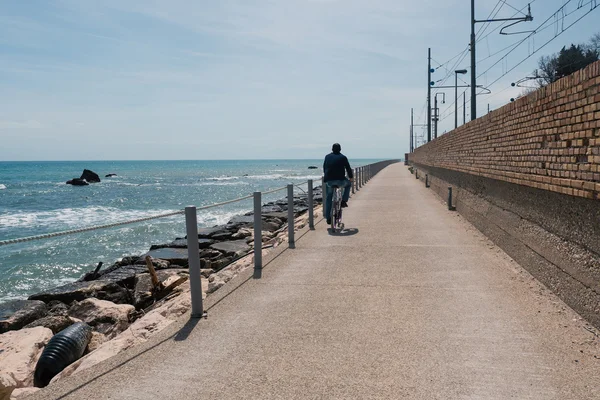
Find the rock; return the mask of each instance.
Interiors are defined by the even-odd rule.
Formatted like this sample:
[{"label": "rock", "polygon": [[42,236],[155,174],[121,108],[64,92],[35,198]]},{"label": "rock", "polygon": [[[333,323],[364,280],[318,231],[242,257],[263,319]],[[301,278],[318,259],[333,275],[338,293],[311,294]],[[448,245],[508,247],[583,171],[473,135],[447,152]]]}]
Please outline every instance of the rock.
[{"label": "rock", "polygon": [[0,367],[0,371],[8,374],[16,383],[16,387],[33,386],[33,373],[38,359],[41,354],[44,347],[53,335],[51,329],[41,327],[23,329],[16,331],[10,331],[0,335]]},{"label": "rock", "polygon": [[236,216],[231,219],[228,223],[228,225],[237,227],[238,228],[241,226],[248,225],[252,226],[254,223],[254,216],[252,215],[243,215],[241,216]]},{"label": "rock", "polygon": [[0,334],[12,330],[17,330],[37,319],[44,317],[47,313],[47,308],[43,301],[29,300],[15,300],[0,304]]},{"label": "rock", "polygon": [[274,222],[264,221],[263,220],[262,226],[262,230],[263,230],[271,232],[275,231],[279,229],[281,225]]},{"label": "rock", "polygon": [[207,293],[213,293],[224,285],[225,285],[225,281],[217,274],[213,274],[209,277],[208,282],[208,288]]},{"label": "rock", "polygon": [[130,317],[135,310],[134,306],[127,304],[116,304],[109,301],[101,300],[93,298],[89,298],[80,302],[76,302],[69,310],[69,315],[79,319],[91,326],[98,332],[105,334],[109,337],[113,337],[126,329],[129,325]]},{"label": "rock", "polygon": [[49,329],[55,334],[59,332],[68,327],[74,323],[69,317],[63,316],[46,316],[31,323],[25,326],[25,328],[31,328],[41,326]]},{"label": "rock", "polygon": [[233,233],[229,231],[222,231],[224,232],[214,234],[212,237],[214,240],[219,241],[226,241],[231,239],[233,235]]},{"label": "rock", "polygon": [[201,269],[201,273],[202,277],[207,278],[212,274],[214,273],[214,270],[210,269]]},{"label": "rock", "polygon": [[263,214],[263,218],[268,219],[275,219],[275,218],[283,222],[287,222],[288,217],[287,212],[280,211],[282,212],[273,212],[265,213]]},{"label": "rock", "polygon": [[198,237],[201,238],[210,238],[215,234],[219,233],[228,232],[221,226],[214,226],[216,227],[208,228],[204,228],[198,229]]},{"label": "rock", "polygon": [[[178,239],[168,244],[151,245],[150,251],[151,250],[166,248],[188,248],[187,239]],[[198,239],[199,249],[207,248],[216,241],[209,239]]]},{"label": "rock", "polygon": [[232,239],[241,239],[249,237],[253,235],[253,230],[250,228],[240,228],[236,233],[232,235]]},{"label": "rock", "polygon": [[266,214],[275,213],[279,213],[283,211],[283,210],[280,206],[276,205],[272,204],[274,205],[265,205],[261,208],[261,212],[264,217]]},{"label": "rock", "polygon": [[[24,388],[18,388],[13,391],[10,397],[10,400],[14,400],[23,399],[40,390],[42,390],[40,388],[32,387],[26,387]],[[1,395],[0,399],[2,399]]]},{"label": "rock", "polygon": [[66,182],[66,184],[70,184],[76,186],[85,186],[89,185],[87,181],[78,178],[74,178]]},{"label": "rock", "polygon": [[165,260],[172,264],[180,266],[188,266],[188,252],[187,248],[162,248],[160,249],[152,250],[145,254],[140,257],[138,262],[143,262],[145,266],[145,257],[149,256],[153,259],[157,258],[160,259]]},{"label": "rock", "polygon": [[118,175],[115,173],[108,173],[110,174],[106,174],[105,177],[114,177]]},{"label": "rock", "polygon": [[75,282],[64,285],[30,296],[28,300],[40,300],[46,303],[55,300],[68,304],[74,301],[80,301],[85,299],[94,297],[99,299],[111,301],[117,303],[130,303],[130,294],[126,289],[113,282],[109,282],[102,280],[88,282]]},{"label": "rock", "polygon": [[68,307],[65,303],[58,301],[54,300],[47,303],[48,310],[48,315],[51,316],[67,316],[68,312]]},{"label": "rock", "polygon": [[9,373],[5,372],[0,372],[0,400],[9,399],[14,391],[17,387],[17,382]]},{"label": "rock", "polygon": [[[145,261],[143,265],[126,265],[113,270],[104,274],[100,275],[97,281],[102,282],[109,282],[118,284],[120,286],[131,288],[135,282],[135,276],[138,274],[148,272]],[[162,269],[157,266],[162,264],[152,262],[155,268],[156,269]],[[169,265],[168,261],[164,261],[165,264]]]},{"label": "rock", "polygon": [[235,240],[231,241],[216,243],[210,246],[211,249],[217,250],[224,253],[229,256],[238,256],[242,255],[246,253],[250,250],[250,245],[249,247],[245,240]]},{"label": "rock", "polygon": [[85,168],[80,178],[81,179],[86,181],[90,183],[99,183],[100,181],[100,177],[94,172],[90,170],[86,169]]},{"label": "rock", "polygon": [[88,342],[87,351],[89,353],[96,350],[98,348],[104,343],[109,340],[108,339],[104,334],[98,332],[92,331],[92,335],[90,341]]}]

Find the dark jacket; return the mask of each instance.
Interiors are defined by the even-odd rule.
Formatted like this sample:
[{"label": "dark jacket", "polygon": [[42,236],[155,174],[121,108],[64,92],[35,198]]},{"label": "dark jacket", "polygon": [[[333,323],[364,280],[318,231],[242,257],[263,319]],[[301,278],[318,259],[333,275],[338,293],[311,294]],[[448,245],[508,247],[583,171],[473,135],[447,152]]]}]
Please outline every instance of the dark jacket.
[{"label": "dark jacket", "polygon": [[323,166],[324,174],[324,181],[326,182],[334,180],[344,180],[346,171],[349,178],[353,178],[353,172],[348,161],[347,157],[340,153],[332,153],[326,155]]}]

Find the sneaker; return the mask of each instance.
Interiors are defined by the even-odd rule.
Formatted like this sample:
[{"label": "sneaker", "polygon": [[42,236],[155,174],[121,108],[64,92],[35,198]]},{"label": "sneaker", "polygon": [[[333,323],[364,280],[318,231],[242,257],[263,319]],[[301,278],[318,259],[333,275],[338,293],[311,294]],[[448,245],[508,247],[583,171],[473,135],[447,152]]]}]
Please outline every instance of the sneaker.
[{"label": "sneaker", "polygon": [[331,219],[327,219],[326,222],[328,225],[331,225],[331,221],[332,223]]},{"label": "sneaker", "polygon": [[344,208],[348,207],[348,203],[346,201],[342,201],[341,203],[341,207]]}]

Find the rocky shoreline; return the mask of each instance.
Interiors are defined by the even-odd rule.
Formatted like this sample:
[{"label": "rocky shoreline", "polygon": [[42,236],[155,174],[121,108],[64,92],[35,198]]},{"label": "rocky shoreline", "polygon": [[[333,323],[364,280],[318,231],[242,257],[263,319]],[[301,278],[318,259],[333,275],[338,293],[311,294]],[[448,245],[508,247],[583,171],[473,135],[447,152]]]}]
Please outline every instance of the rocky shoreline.
[{"label": "rocky shoreline", "polygon": [[[77,281],[32,295],[26,300],[16,300],[0,305],[0,393],[0,400],[22,398],[39,389],[32,386],[34,371],[45,347],[52,337],[77,322],[83,322],[92,329],[91,337],[82,357],[55,376],[52,382],[90,367],[118,353],[144,341],[167,326],[189,310],[190,305],[187,245],[187,237],[181,237],[167,243],[153,245],[146,254],[126,257],[107,268],[87,273]],[[224,285],[241,271],[253,265],[253,212],[233,218],[225,225],[199,229],[198,238],[200,254],[203,296],[209,295]],[[287,240],[287,198],[262,205],[262,235],[263,249],[275,247]],[[308,196],[304,193],[294,197],[295,227],[299,229],[307,225]],[[322,204],[322,188],[316,187],[313,194],[315,206]]]}]

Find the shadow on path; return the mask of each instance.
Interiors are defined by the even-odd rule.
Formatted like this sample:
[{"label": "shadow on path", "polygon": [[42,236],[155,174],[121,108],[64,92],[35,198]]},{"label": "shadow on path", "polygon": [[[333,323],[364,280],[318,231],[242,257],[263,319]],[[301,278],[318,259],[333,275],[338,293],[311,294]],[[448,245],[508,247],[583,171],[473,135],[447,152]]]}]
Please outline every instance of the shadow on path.
[{"label": "shadow on path", "polygon": [[335,232],[332,228],[328,228],[329,235],[334,236],[351,236],[356,234],[360,231],[356,228],[353,228],[345,229],[339,232]]}]

